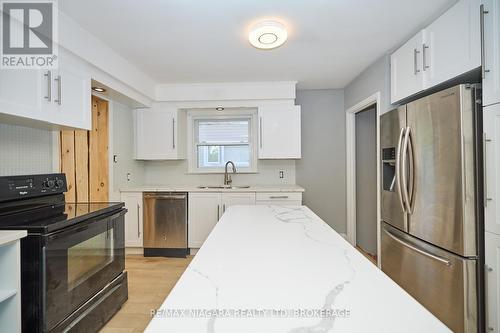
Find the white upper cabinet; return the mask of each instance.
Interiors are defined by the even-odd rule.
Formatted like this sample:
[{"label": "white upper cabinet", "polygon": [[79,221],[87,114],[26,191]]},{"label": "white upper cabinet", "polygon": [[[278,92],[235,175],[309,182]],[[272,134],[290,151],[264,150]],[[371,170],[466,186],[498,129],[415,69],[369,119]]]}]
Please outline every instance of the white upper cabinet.
[{"label": "white upper cabinet", "polygon": [[258,112],[258,159],[301,159],[301,110],[300,106],[271,106],[259,107]]},{"label": "white upper cabinet", "polygon": [[422,57],[423,57],[426,82],[426,87],[431,87],[446,81],[481,66],[481,59],[480,52],[481,48],[480,29],[480,4],[478,0],[461,0],[425,29],[426,34]]},{"label": "white upper cabinet", "polygon": [[500,103],[500,0],[483,0],[483,13],[482,11],[484,33],[483,38],[483,50],[484,54],[483,65],[483,105],[491,105],[496,103]]},{"label": "white upper cabinet", "polygon": [[156,105],[150,109],[138,109],[134,111],[135,125],[135,158],[141,160],[177,160],[186,158],[186,137],[185,133],[186,123],[186,112],[178,109],[167,106]]},{"label": "white upper cabinet", "polygon": [[397,101],[421,91],[424,89],[423,65],[421,53],[424,40],[424,31],[421,31],[391,55],[391,101]]},{"label": "white upper cabinet", "polygon": [[481,66],[480,0],[461,0],[431,24],[411,39],[391,55],[391,103],[395,103],[419,92],[437,85]]},{"label": "white upper cabinet", "polygon": [[500,235],[500,177],[499,173],[500,167],[500,104],[488,106],[483,108],[483,118],[484,144],[485,182],[484,186],[485,208],[485,229],[490,232]]},{"label": "white upper cabinet", "polygon": [[42,103],[47,104],[47,100],[42,97],[47,95],[47,88],[51,82],[47,76],[43,75],[49,71],[35,70],[17,70],[12,69],[8,70],[0,70],[0,113],[16,116],[45,121],[48,119],[48,114],[42,110]]},{"label": "white upper cabinet", "polygon": [[53,123],[64,126],[82,129],[91,130],[92,126],[91,109],[91,81],[89,71],[87,65],[82,61],[60,47],[59,56],[59,70],[52,72],[52,85],[51,92],[53,102],[51,116]]},{"label": "white upper cabinet", "polygon": [[0,114],[18,117],[19,123],[23,125],[23,118],[64,127],[90,130],[91,126],[91,110],[90,106],[91,96],[91,84],[90,76],[85,63],[60,47],[59,54],[59,68],[52,70],[0,70]]}]

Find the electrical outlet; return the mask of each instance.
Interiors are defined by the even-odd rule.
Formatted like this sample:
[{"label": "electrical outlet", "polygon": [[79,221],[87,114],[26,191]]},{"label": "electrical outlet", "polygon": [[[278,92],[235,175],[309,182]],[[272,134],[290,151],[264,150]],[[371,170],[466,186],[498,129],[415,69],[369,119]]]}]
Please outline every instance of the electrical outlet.
[{"label": "electrical outlet", "polygon": [[282,179],[284,178],[284,171],[281,171],[280,169],[279,174],[279,178]]},{"label": "electrical outlet", "polygon": [[131,180],[131,174],[129,173],[127,173],[126,177],[128,182],[132,181]]}]

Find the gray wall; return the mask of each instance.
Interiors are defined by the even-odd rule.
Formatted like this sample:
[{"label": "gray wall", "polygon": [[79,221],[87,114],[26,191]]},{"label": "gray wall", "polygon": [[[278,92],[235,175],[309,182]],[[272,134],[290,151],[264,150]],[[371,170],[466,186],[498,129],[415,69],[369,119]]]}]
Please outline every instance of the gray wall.
[{"label": "gray wall", "polygon": [[351,107],[362,101],[377,92],[381,92],[381,115],[391,109],[390,102],[390,55],[385,55],[380,58],[371,65],[356,78],[344,89],[345,93],[345,105],[346,109]]},{"label": "gray wall", "polygon": [[304,203],[323,219],[338,232],[346,233],[346,172],[345,167],[346,163],[345,148],[345,125],[344,92],[340,90],[298,90],[296,103],[302,107],[302,159],[296,162],[296,177],[297,183],[305,188]]},{"label": "gray wall", "polygon": [[6,124],[0,124],[0,176],[42,173],[49,173],[53,171],[53,135],[52,131],[17,126]]},{"label": "gray wall", "polygon": [[376,112],[375,107],[355,114],[356,152],[356,244],[367,252],[373,254],[377,254],[377,184],[376,131]]}]

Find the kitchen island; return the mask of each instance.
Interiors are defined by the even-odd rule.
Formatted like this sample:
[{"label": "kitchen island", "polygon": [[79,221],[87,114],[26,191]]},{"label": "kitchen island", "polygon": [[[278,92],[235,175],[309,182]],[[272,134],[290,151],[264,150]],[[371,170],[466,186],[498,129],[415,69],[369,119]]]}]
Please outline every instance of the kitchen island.
[{"label": "kitchen island", "polygon": [[430,313],[362,255],[336,232],[306,207],[258,206],[232,206],[224,214],[161,307],[156,312],[145,332],[159,332],[193,333],[200,332],[237,332],[241,333],[270,332],[312,333],[335,332],[450,332],[448,328]]}]

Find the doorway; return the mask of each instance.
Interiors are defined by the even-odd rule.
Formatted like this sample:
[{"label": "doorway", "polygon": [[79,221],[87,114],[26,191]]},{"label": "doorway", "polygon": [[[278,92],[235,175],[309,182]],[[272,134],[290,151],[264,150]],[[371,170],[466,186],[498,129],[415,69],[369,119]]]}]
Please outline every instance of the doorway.
[{"label": "doorway", "polygon": [[109,105],[108,101],[92,95],[92,131],[78,130],[62,130],[60,133],[60,171],[66,174],[68,190],[65,194],[66,202],[107,202],[109,198],[109,156],[108,152],[109,148]]},{"label": "doorway", "polygon": [[356,163],[355,167],[356,187],[356,246],[363,254],[376,263],[377,259],[377,143],[377,128],[376,105],[374,104],[355,114],[355,157]]},{"label": "doorway", "polygon": [[380,158],[380,124],[379,120],[380,112],[380,92],[378,92],[346,110],[346,179],[347,189],[346,193],[347,209],[347,233],[346,237],[349,242],[380,267],[380,166],[378,162]]}]

